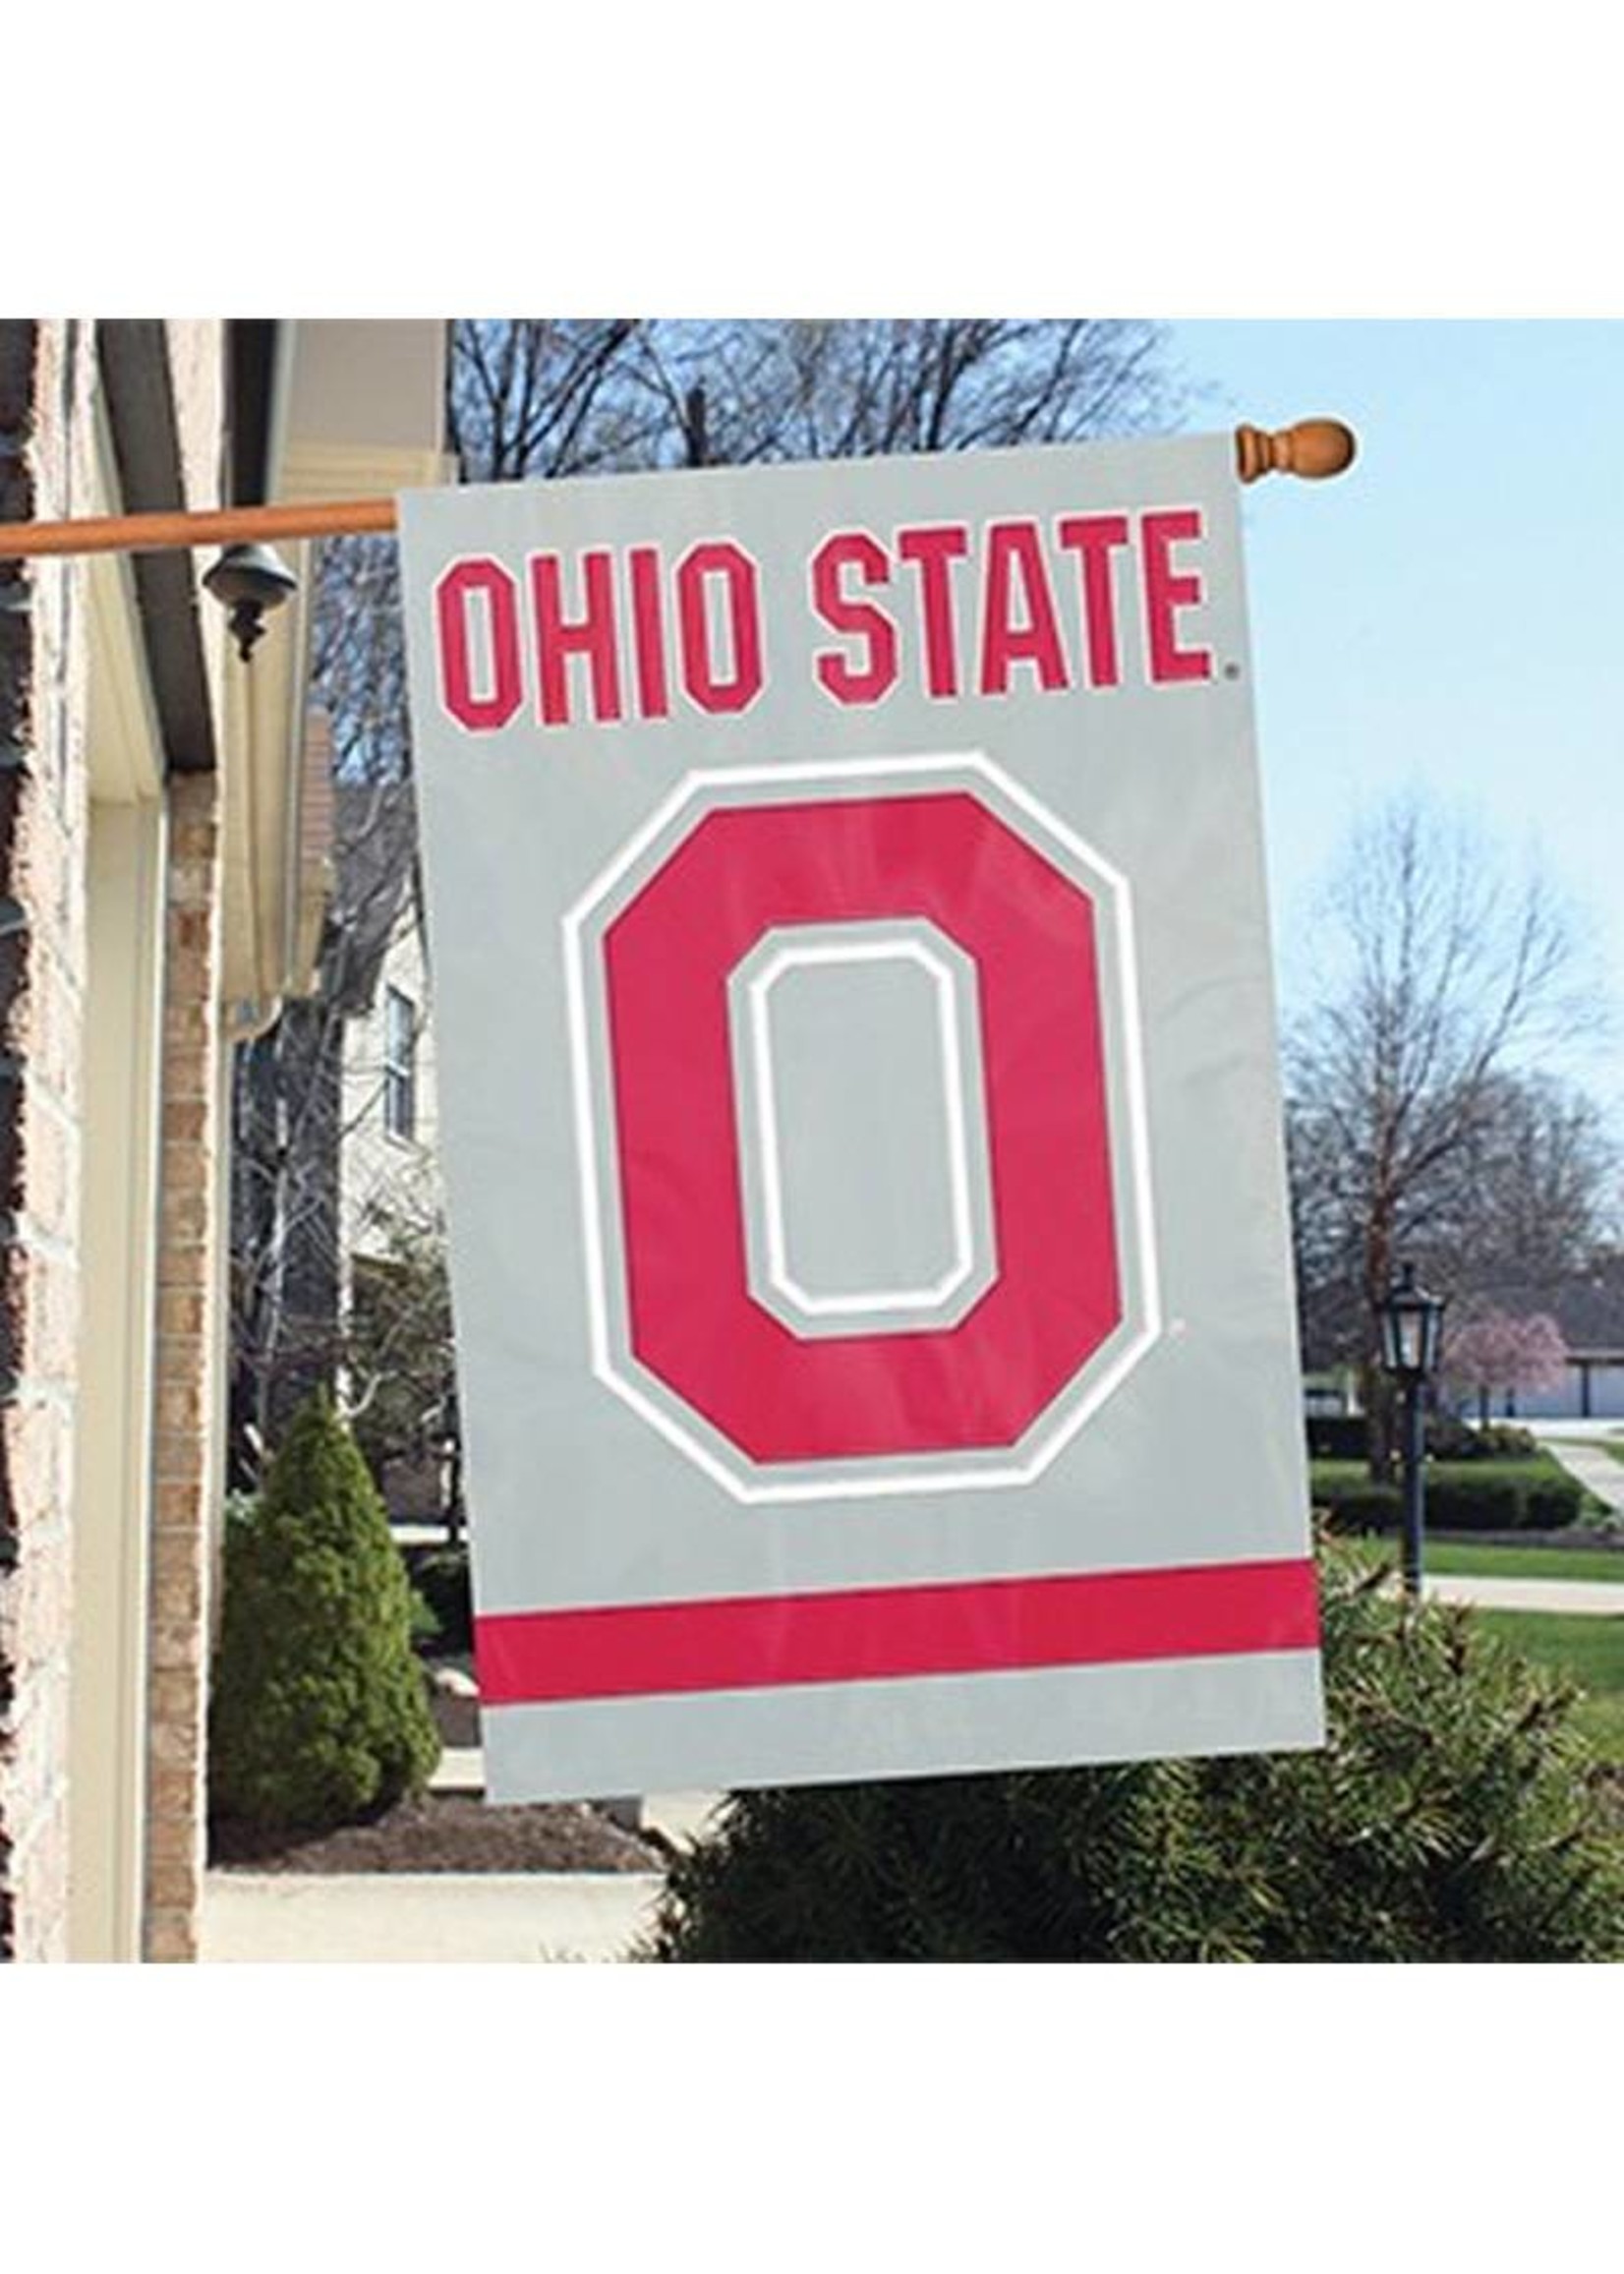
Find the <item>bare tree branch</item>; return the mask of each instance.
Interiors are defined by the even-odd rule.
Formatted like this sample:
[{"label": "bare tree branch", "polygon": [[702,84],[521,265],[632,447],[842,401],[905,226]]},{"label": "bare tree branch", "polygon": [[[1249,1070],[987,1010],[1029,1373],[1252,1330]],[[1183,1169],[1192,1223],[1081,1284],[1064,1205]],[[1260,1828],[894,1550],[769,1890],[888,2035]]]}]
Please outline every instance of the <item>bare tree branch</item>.
[{"label": "bare tree branch", "polygon": [[1461,1296],[1506,1272],[1520,1281],[1562,1270],[1607,1233],[1616,1174],[1595,1108],[1537,1071],[1540,1046],[1570,1036],[1592,1017],[1578,924],[1537,872],[1513,877],[1488,845],[1426,804],[1410,798],[1381,809],[1353,832],[1325,898],[1320,930],[1328,968],[1286,1037],[1288,1139],[1305,1352],[1311,1366],[1342,1359],[1370,1368],[1376,1347],[1376,1315],[1402,1249],[1445,1295]]}]

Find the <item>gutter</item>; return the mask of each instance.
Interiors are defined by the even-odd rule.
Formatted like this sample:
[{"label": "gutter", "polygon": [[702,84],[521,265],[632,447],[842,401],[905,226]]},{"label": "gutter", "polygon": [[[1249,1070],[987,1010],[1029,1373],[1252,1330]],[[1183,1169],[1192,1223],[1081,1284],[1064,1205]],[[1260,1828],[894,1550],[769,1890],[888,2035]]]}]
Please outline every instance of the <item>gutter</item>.
[{"label": "gutter", "polygon": [[[165,325],[162,320],[105,320],[97,326],[97,350],[118,483],[125,510],[133,512],[183,510],[187,505]],[[135,554],[133,571],[138,616],[166,770],[183,773],[215,771],[219,761],[199,612],[199,592],[190,552]]]}]

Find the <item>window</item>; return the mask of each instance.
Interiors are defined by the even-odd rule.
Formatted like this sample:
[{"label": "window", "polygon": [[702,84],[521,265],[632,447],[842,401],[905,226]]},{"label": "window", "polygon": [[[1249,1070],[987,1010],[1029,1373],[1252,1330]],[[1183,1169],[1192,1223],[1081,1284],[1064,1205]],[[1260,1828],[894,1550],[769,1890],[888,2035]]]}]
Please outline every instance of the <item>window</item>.
[{"label": "window", "polygon": [[384,1075],[383,1103],[385,1132],[407,1141],[415,1137],[417,1018],[414,1000],[391,985],[386,989],[384,1007]]}]

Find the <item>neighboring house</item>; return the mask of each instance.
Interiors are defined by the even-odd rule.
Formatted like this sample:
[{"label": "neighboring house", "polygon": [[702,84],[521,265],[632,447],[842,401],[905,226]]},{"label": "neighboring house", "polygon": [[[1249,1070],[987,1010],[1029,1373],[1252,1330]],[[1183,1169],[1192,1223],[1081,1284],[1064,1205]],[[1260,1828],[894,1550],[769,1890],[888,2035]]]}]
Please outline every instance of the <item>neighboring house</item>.
[{"label": "neighboring house", "polygon": [[[233,1056],[228,1354],[230,1367],[227,1464],[232,1488],[253,1489],[293,1409],[310,1389],[330,1376],[331,1324],[337,1305],[336,1246],[337,1179],[332,1150],[311,1140],[338,1116],[337,1021],[324,1003],[332,917],[324,908],[313,988],[283,1002],[263,1030],[243,1038]],[[306,861],[331,883],[335,849],[331,737],[322,714],[307,718],[303,757]]]},{"label": "neighboring house", "polygon": [[[0,1957],[194,1958],[203,1861],[207,1668],[223,1482],[230,1048],[312,983],[327,881],[302,751],[309,561],[296,546],[286,555],[304,583],[244,665],[199,581],[208,556],[179,552],[0,567]],[[439,479],[445,343],[438,323],[76,321],[0,322],[0,517],[10,521],[375,494]]]},{"label": "neighboring house", "polygon": [[1357,1413],[1359,1409],[1358,1373],[1355,1368],[1345,1367],[1304,1375],[1303,1402],[1305,1416],[1309,1418],[1336,1417]]},{"label": "neighboring house", "polygon": [[[387,1345],[387,1321],[402,1309],[403,1248],[416,1242],[437,1251],[442,1241],[443,1206],[436,1147],[436,1090],[429,972],[417,881],[415,820],[409,787],[340,790],[340,805],[351,799],[362,809],[362,826],[345,832],[352,850],[344,862],[352,904],[366,911],[348,961],[338,1154],[339,1308],[346,1334],[370,1307],[374,1313],[369,1345]],[[416,1453],[383,1461],[380,1482],[391,1516],[440,1519],[448,1488],[443,1449],[450,1418],[427,1386],[418,1399]],[[384,1384],[361,1379],[352,1366],[346,1387],[354,1404],[377,1395]],[[357,1418],[365,1433],[365,1405]]]},{"label": "neighboring house", "polygon": [[1491,1291],[1494,1307],[1517,1318],[1543,1312],[1554,1318],[1567,1349],[1565,1378],[1557,1388],[1540,1391],[1521,1391],[1508,1398],[1500,1385],[1490,1385],[1492,1410],[1521,1420],[1591,1419],[1624,1420],[1624,1252],[1595,1258],[1591,1268],[1550,1285],[1497,1286]]},{"label": "neighboring house", "polygon": [[387,1258],[387,1222],[394,1217],[426,1228],[437,1221],[439,1206],[434,1048],[429,1014],[429,974],[416,880],[416,843],[410,787],[402,785],[386,790],[340,789],[339,803],[370,807],[372,817],[350,835],[355,850],[346,856],[354,904],[365,908],[346,959],[339,1174],[340,1248],[344,1257]]},{"label": "neighboring house", "polygon": [[[342,781],[330,787],[333,891],[319,953],[318,985],[309,1000],[287,1004],[272,1029],[241,1053],[237,1078],[238,1149],[233,1199],[234,1479],[252,1487],[300,1401],[318,1384],[338,1386],[397,1517],[440,1517],[445,1496],[443,1397],[422,1364],[421,1280],[405,1259],[442,1249],[429,980],[417,889],[415,815],[409,781]],[[331,765],[325,723],[314,717],[306,742],[313,766]],[[418,1440],[411,1459],[378,1452],[378,1441]]]},{"label": "neighboring house", "polygon": [[[1485,1403],[1489,1417],[1528,1421],[1589,1419],[1624,1421],[1624,1253],[1597,1257],[1590,1268],[1551,1285],[1506,1283],[1481,1291],[1482,1299],[1514,1319],[1529,1319],[1542,1313],[1554,1319],[1566,1347],[1562,1381],[1538,1392],[1489,1382],[1474,1388],[1463,1402],[1472,1416]],[[1308,1417],[1358,1412],[1357,1375],[1352,1369],[1305,1375],[1304,1406]]]}]

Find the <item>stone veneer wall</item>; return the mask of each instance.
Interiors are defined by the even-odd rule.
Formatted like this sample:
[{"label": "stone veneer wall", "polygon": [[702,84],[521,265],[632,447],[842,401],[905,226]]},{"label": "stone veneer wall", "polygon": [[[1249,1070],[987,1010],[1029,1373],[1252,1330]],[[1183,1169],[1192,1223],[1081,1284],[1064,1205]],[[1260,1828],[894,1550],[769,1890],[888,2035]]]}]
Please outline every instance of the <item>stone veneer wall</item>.
[{"label": "stone veneer wall", "polygon": [[[0,1959],[52,1960],[67,1955],[69,1652],[72,1601],[72,1504],[79,1288],[79,1172],[87,781],[84,740],[85,608],[79,571],[65,563],[0,563]],[[54,518],[85,510],[92,335],[86,322],[0,322],[0,519]]]},{"label": "stone veneer wall", "polygon": [[149,1637],[147,1844],[144,1955],[156,1961],[196,1959],[205,1838],[206,1705],[211,1519],[219,1473],[214,1318],[221,1231],[217,1161],[222,1143],[221,1032],[215,1008],[221,949],[220,837],[217,776],[199,773],[170,780],[166,890],[156,1327],[154,1351],[154,1481]]}]

